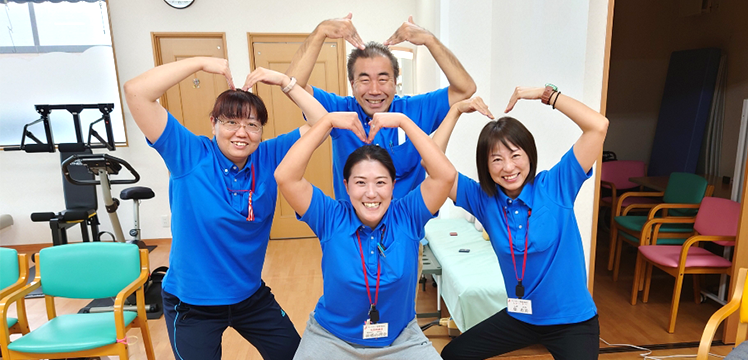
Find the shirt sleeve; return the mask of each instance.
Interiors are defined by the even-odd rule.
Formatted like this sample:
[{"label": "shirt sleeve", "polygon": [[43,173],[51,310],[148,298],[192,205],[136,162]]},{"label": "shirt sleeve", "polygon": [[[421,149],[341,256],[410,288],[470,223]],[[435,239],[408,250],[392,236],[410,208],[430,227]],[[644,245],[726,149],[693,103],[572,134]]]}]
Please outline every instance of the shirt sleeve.
[{"label": "shirt sleeve", "polygon": [[335,231],[336,227],[334,223],[339,223],[347,218],[346,210],[343,204],[339,201],[333,199],[326,195],[317,187],[313,185],[313,193],[311,202],[307,210],[303,216],[296,218],[308,224],[312,230],[319,239],[321,243],[328,241],[334,236],[333,232]]},{"label": "shirt sleeve", "polygon": [[285,155],[300,137],[299,129],[297,128],[290,132],[262,142],[260,146],[264,146],[268,150],[265,152],[270,157],[269,162],[275,168],[278,166],[285,156]]},{"label": "shirt sleeve", "polygon": [[443,88],[438,90],[414,96],[408,97],[406,107],[408,108],[403,113],[410,113],[409,109],[419,112],[419,116],[413,116],[412,119],[422,130],[428,134],[433,133],[439,126],[450,109],[448,93],[448,88]]},{"label": "shirt sleeve", "polygon": [[455,205],[464,209],[476,217],[479,221],[483,223],[485,218],[484,206],[485,200],[487,200],[488,196],[483,190],[478,182],[460,173],[458,177],[457,192],[456,194]]},{"label": "shirt sleeve", "polygon": [[543,182],[540,186],[547,191],[549,196],[554,199],[558,199],[560,205],[568,207],[572,207],[580,189],[584,182],[592,176],[592,168],[589,172],[585,173],[574,154],[573,147],[565,153],[560,161],[549,170],[547,171],[547,175],[539,180]]},{"label": "shirt sleeve", "polygon": [[398,229],[407,229],[409,234],[414,234],[418,240],[422,239],[425,235],[424,225],[430,220],[436,216],[429,211],[424,201],[421,191],[421,184],[401,199],[394,199],[392,205],[395,212],[395,219],[400,222]]},{"label": "shirt sleeve", "polygon": [[313,95],[316,100],[329,112],[340,111],[349,111],[347,104],[347,98],[337,95],[338,94],[329,93],[317,87],[313,87]]},{"label": "shirt sleeve", "polygon": [[172,114],[168,113],[168,118],[166,127],[154,144],[146,139],[149,145],[155,149],[162,157],[168,169],[173,176],[177,177],[190,172],[200,159],[209,154],[208,146],[210,141],[207,137],[197,136],[182,125]]}]

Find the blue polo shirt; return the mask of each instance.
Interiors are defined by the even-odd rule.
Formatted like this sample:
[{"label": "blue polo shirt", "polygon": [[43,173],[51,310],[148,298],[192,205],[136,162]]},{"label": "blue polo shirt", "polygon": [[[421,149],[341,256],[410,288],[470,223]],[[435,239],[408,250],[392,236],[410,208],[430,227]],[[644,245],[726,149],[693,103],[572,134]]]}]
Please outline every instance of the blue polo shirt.
[{"label": "blue polo shirt", "polygon": [[[413,145],[408,139],[401,145],[398,141],[398,130],[394,128],[385,128],[379,130],[372,143],[377,144],[387,149],[393,160],[396,171],[395,187],[393,193],[393,198],[401,198],[417,187],[425,178],[425,169],[420,165],[421,157]],[[426,133],[430,134],[436,130],[450,109],[448,94],[448,87],[431,92],[414,96],[395,96],[388,111],[402,113],[407,116]],[[333,185],[336,199],[345,200],[349,199],[343,180],[343,168],[348,157],[352,152],[365,144],[354,135],[352,131],[334,128],[331,133],[333,152]],[[364,111],[353,96],[342,97],[314,87],[314,96],[328,112],[344,111],[357,113],[368,136],[370,118]]]},{"label": "blue polo shirt", "polygon": [[[215,141],[203,136],[194,135],[169,114],[167,125],[162,134],[152,146],[162,157],[170,173],[169,198],[172,217],[171,227],[172,243],[169,261],[170,268],[163,282],[163,289],[192,305],[227,305],[237,303],[250,297],[260,287],[262,270],[277,198],[277,186],[273,173],[285,154],[300,136],[297,130],[260,143],[259,147],[251,154],[244,168],[239,168],[223,155]],[[254,221],[247,221],[249,192],[252,186],[252,167],[254,168],[255,186],[252,201]]]},{"label": "blue polo shirt", "polygon": [[[342,340],[365,346],[381,347],[390,345],[415,316],[415,289],[418,279],[418,263],[419,241],[424,235],[424,226],[433,216],[424,203],[419,186],[404,197],[393,200],[379,224],[373,229],[362,224],[348,200],[334,200],[315,187],[311,203],[301,220],[307,223],[320,240],[322,251],[323,294],[315,307],[315,319],[325,329]],[[370,307],[358,239],[360,236],[372,302],[375,301],[378,261],[381,271],[377,308],[380,314],[380,323],[388,323],[388,337],[377,339],[363,339],[363,329]],[[381,243],[384,249],[383,257],[376,246]]]},{"label": "blue polo shirt", "polygon": [[[593,172],[585,173],[570,149],[555,166],[549,170],[538,173],[533,183],[527,183],[517,198],[513,200],[504,194],[499,187],[497,196],[490,197],[483,191],[478,183],[464,175],[459,174],[456,204],[474,215],[483,225],[490,237],[491,242],[500,264],[509,297],[516,298],[515,288],[518,282],[515,274],[521,277],[524,248],[524,240],[528,230],[528,210],[532,210],[529,223],[528,253],[523,284],[525,291],[524,299],[532,300],[532,315],[509,313],[513,318],[535,325],[547,325],[570,324],[588,320],[598,313],[588,289],[583,247],[573,207],[576,196],[584,181],[590,177]],[[517,267],[515,272],[511,255],[504,212],[506,208]]]}]

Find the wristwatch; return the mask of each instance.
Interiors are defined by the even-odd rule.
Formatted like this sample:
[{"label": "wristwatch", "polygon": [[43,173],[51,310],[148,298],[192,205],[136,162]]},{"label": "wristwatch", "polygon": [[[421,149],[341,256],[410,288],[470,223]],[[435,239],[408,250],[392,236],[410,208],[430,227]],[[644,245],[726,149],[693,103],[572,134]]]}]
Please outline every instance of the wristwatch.
[{"label": "wristwatch", "polygon": [[543,104],[550,105],[550,98],[553,93],[558,89],[555,85],[548,83],[545,86],[545,90],[542,95],[541,97],[541,101]]}]

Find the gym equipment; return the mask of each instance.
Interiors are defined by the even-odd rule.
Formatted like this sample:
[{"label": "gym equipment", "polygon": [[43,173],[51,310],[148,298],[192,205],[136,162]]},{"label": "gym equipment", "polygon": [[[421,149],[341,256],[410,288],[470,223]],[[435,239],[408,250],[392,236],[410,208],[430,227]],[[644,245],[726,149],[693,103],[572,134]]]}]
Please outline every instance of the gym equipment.
[{"label": "gym equipment", "polygon": [[[36,110],[42,117],[24,126],[20,146],[3,148],[5,151],[48,152],[56,152],[55,145],[50,123],[50,112],[56,110],[65,110],[72,114],[76,139],[75,143],[58,143],[63,171],[63,188],[65,197],[66,209],[58,213],[50,212],[32,213],[31,220],[37,222],[49,222],[54,245],[67,244],[66,229],[80,223],[83,242],[89,242],[88,228],[91,227],[92,241],[99,241],[100,235],[107,232],[99,232],[99,221],[96,213],[98,205],[95,186],[102,185],[102,193],[115,233],[112,237],[121,243],[125,241],[116,212],[120,200],[111,197],[111,184],[131,184],[138,181],[139,176],[131,166],[121,159],[104,155],[93,154],[91,149],[101,149],[116,150],[110,114],[115,106],[111,103],[93,104],[35,105]],[[145,187],[135,187],[122,190],[121,198],[134,200],[134,228],[129,232],[135,242],[139,244],[141,237],[138,218],[140,201],[154,197],[152,190]],[[88,126],[88,136],[85,142],[82,132],[80,113],[87,109],[96,109],[103,115]],[[118,173],[124,163],[134,179],[109,181],[109,175]],[[46,142],[41,140],[28,129],[37,123],[43,123]],[[106,138],[102,137],[93,127],[103,121]],[[77,161],[65,162],[74,156],[80,156]],[[35,143],[27,144],[26,139],[31,139]],[[95,180],[95,176],[100,176],[102,181]],[[93,137],[97,140],[92,143]]]},{"label": "gym equipment", "polygon": [[[50,113],[54,110],[66,110],[72,114],[77,143],[59,143],[58,147],[60,151],[61,161],[74,154],[83,153],[92,154],[91,149],[100,148],[115,150],[115,146],[110,114],[115,106],[111,102],[101,104],[35,105],[35,109],[42,117],[25,125],[23,129],[20,146],[3,148],[7,151],[24,151],[28,153],[56,151],[50,120]],[[99,237],[97,210],[97,200],[95,186],[75,186],[63,180],[63,190],[65,198],[66,209],[57,213],[51,212],[40,212],[31,214],[31,220],[35,222],[48,222],[51,230],[54,245],[67,244],[66,229],[76,225],[80,225],[83,242],[89,242],[88,228],[91,228],[93,241],[98,241]],[[80,113],[86,109],[97,109],[103,116],[89,125],[88,140],[84,142],[82,132]],[[42,141],[29,130],[30,127],[42,122],[46,142]],[[103,121],[107,138],[105,140],[93,127]],[[80,177],[91,176],[86,174],[86,170],[77,166],[70,169]],[[33,140],[32,144],[26,144],[27,138]],[[97,139],[99,143],[92,143],[93,136]]]},{"label": "gym equipment", "polygon": [[[35,105],[35,109],[42,117],[25,125],[22,134],[20,146],[14,147],[5,147],[3,151],[24,151],[28,153],[41,152],[55,152],[55,145],[51,128],[49,115],[52,110],[66,110],[72,114],[76,137],[77,142],[72,144],[86,145],[84,146],[89,149],[100,148],[106,148],[111,151],[116,151],[110,115],[114,107],[114,103],[102,103],[98,104],[46,105]],[[80,113],[86,109],[97,109],[102,113],[102,117],[90,124],[87,142],[84,143],[82,133],[80,117]],[[28,128],[40,122],[43,123],[46,143],[38,139]],[[104,122],[107,139],[102,138],[99,133],[92,127],[102,121]],[[91,143],[92,137],[96,137],[99,141],[99,144]],[[35,144],[26,144],[26,138],[34,140]]]},{"label": "gym equipment", "polygon": [[[67,181],[75,185],[83,186],[88,185],[101,185],[102,193],[104,197],[105,206],[113,227],[114,232],[113,239],[119,242],[126,242],[117,213],[120,203],[119,199],[112,197],[111,190],[111,185],[122,184],[132,184],[139,181],[140,176],[134,168],[125,160],[106,154],[74,154],[63,161],[62,166],[63,173]],[[155,196],[152,190],[146,187],[133,187],[122,190],[123,198],[133,200],[134,218],[134,228],[128,233],[135,238],[127,242],[134,243],[141,247],[139,221],[139,205],[141,200],[149,199]],[[89,173],[99,176],[99,180],[75,178],[70,168],[74,164],[79,164],[87,169]],[[118,175],[124,166],[133,177],[129,179],[110,179],[110,175]]]}]

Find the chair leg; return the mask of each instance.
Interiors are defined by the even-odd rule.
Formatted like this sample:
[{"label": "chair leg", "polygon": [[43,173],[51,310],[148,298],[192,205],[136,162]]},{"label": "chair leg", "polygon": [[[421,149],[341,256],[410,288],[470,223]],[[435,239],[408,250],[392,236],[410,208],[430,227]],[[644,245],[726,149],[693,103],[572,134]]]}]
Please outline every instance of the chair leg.
[{"label": "chair leg", "polygon": [[634,279],[632,287],[631,305],[636,305],[639,290],[640,278],[642,275],[643,256],[639,253],[637,253],[637,258],[635,268]]},{"label": "chair leg", "polygon": [[652,264],[648,262],[646,264],[646,271],[644,287],[643,302],[646,303],[648,302],[649,292],[651,283],[651,279],[653,268]]},{"label": "chair leg", "polygon": [[693,274],[693,282],[694,300],[696,304],[700,304],[701,302],[701,296],[700,279],[700,275],[698,274]]},{"label": "chair leg", "polygon": [[678,274],[676,279],[675,288],[673,292],[673,296],[671,306],[671,311],[669,324],[668,329],[668,333],[674,333],[677,313],[679,305],[680,296],[682,288],[682,285],[684,274]]},{"label": "chair leg", "polygon": [[129,355],[128,346],[125,344],[117,344],[122,346],[118,346],[117,349],[119,359],[125,360],[129,359]]},{"label": "chair leg", "polygon": [[620,259],[622,251],[622,246],[623,240],[617,240],[616,248],[615,253],[616,251],[614,262],[613,277],[613,281],[617,283],[619,273],[620,263]]},{"label": "chair leg", "polygon": [[139,328],[140,328],[143,339],[143,343],[145,348],[146,356],[148,360],[155,360],[155,355],[149,328],[148,325],[147,320],[138,318],[137,320]]},{"label": "chair leg", "polygon": [[613,270],[615,254],[615,251],[617,243],[617,236],[618,230],[615,222],[615,218],[614,213],[611,218],[610,236],[609,255],[608,267],[606,268],[610,271]]}]

